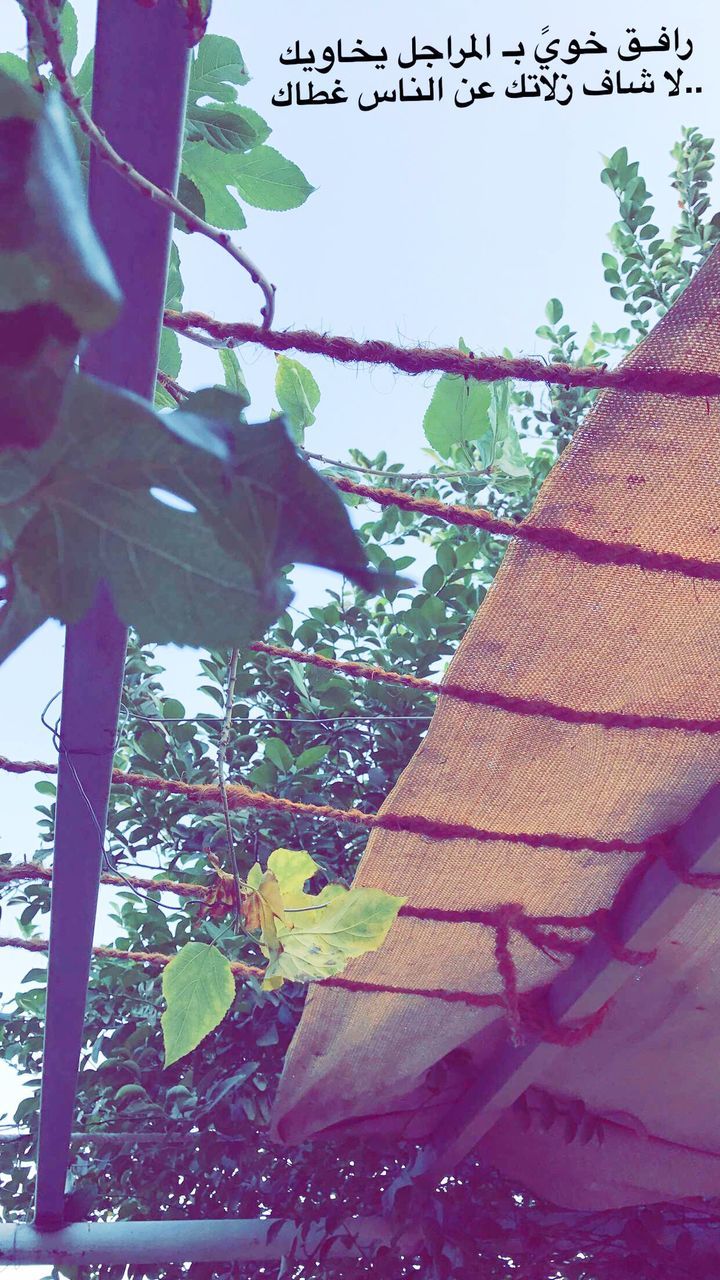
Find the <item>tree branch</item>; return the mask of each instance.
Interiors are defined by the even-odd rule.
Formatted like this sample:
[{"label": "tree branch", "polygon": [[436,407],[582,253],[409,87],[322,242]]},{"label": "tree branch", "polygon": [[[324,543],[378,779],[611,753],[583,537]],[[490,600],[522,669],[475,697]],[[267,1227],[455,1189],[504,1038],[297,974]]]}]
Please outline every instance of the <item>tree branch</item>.
[{"label": "tree branch", "polygon": [[61,95],[80,128],[101,157],[128,181],[147,196],[183,219],[189,232],[199,233],[220,246],[248,273],[252,281],[262,291],[264,302],[261,311],[263,329],[270,326],[274,317],[275,288],[252,261],[232,240],[228,232],[218,229],[191,211],[170,190],[158,187],[143,175],[118,153],[87,110],[73,82],[63,56],[61,35],[57,23],[57,12],[50,7],[49,0],[26,0],[28,12],[33,18],[42,34],[45,53],[58,83]]}]

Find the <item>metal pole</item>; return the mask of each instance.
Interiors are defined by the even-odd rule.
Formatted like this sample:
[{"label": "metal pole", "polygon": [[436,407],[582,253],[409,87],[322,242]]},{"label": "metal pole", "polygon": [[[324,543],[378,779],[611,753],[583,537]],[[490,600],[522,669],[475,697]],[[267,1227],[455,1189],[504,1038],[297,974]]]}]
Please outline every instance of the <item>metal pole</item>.
[{"label": "metal pole", "polygon": [[[37,1165],[35,1223],[46,1231],[61,1225],[105,826],[127,635],[104,585],[87,616],[67,629],[63,689],[43,1073]],[[158,185],[175,190],[183,127],[189,55],[181,10],[175,0],[162,0],[150,10],[133,0],[99,0],[92,107],[97,121],[121,154]],[[91,159],[89,200],[92,219],[110,257],[126,301],[114,328],[90,342],[82,361],[83,370],[149,398],[153,396],[171,232],[171,215],[135,190],[93,152]]]},{"label": "metal pole", "polygon": [[[468,1089],[461,1103],[443,1120],[442,1131],[427,1143],[414,1164],[398,1182],[435,1182],[455,1167],[562,1049],[531,1036],[517,1047],[507,1043],[479,1069],[477,1082]],[[663,860],[651,865],[614,926],[620,943],[631,949],[651,950],[678,924],[706,890],[683,883]],[[614,959],[603,939],[597,935],[576,959],[555,979],[549,990],[549,1011],[556,1021],[586,1017],[605,1003],[630,979],[642,973]],[[675,835],[673,843],[678,855],[678,866],[682,871],[713,875],[720,873],[720,784],[707,793]]]},{"label": "metal pole", "polygon": [[[0,1225],[0,1264],[84,1265],[171,1264],[191,1262],[276,1262],[293,1250],[297,1261],[308,1260],[327,1239],[327,1229],[320,1224],[299,1231],[295,1224],[275,1219],[257,1220],[221,1220],[123,1222],[74,1224],[55,1231],[40,1231],[28,1225]],[[358,1258],[364,1249],[373,1244],[395,1245],[398,1254],[415,1252],[418,1229],[402,1231],[380,1218],[350,1219],[333,1233],[337,1236],[329,1252],[329,1257],[337,1260]]]}]

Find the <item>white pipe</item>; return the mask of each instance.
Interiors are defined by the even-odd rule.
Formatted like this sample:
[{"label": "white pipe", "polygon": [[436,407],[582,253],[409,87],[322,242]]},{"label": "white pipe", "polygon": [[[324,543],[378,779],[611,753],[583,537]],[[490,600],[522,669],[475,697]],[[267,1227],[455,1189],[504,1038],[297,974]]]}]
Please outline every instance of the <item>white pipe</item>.
[{"label": "white pipe", "polygon": [[[90,1222],[73,1224],[56,1231],[39,1231],[27,1224],[0,1224],[0,1263],[59,1265],[252,1261],[277,1261],[295,1246],[297,1261],[309,1258],[327,1238],[325,1229],[320,1223],[301,1234],[295,1224],[276,1219],[258,1220],[215,1220]],[[363,1248],[374,1243],[395,1244],[399,1253],[401,1235],[409,1252],[414,1252],[406,1231],[381,1218],[350,1219],[338,1230],[329,1256],[334,1259],[359,1258]]]}]

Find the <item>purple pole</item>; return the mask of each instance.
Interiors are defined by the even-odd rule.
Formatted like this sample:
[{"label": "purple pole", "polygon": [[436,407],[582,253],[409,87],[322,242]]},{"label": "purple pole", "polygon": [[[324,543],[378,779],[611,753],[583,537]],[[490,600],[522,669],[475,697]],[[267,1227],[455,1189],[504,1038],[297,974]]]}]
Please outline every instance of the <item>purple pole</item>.
[{"label": "purple pole", "polygon": [[[65,1190],[102,854],[127,638],[126,627],[116,615],[108,589],[103,585],[90,612],[66,633],[45,1033],[34,1225],[41,1230],[55,1230],[63,1223]],[[189,56],[183,16],[177,0],[162,0],[150,10],[134,0],[99,0],[94,70],[93,115],[119,153],[159,186],[176,190],[182,139]],[[83,370],[150,399],[154,390],[172,224],[171,214],[137,191],[93,152],[91,160],[89,201],[92,220],[109,255],[126,301],[114,327],[91,341],[82,359]]]}]

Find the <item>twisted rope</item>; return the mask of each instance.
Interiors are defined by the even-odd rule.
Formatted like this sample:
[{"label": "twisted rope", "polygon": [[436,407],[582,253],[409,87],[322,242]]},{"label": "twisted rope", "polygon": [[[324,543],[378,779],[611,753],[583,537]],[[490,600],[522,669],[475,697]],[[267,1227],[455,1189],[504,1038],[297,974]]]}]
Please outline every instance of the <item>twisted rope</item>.
[{"label": "twisted rope", "polygon": [[[161,967],[167,966],[174,957],[163,953],[146,951],[129,951],[103,946],[93,946],[93,955],[102,958],[127,960],[137,963]],[[43,939],[25,939],[0,935],[0,947],[11,947],[35,953],[47,953],[49,946],[48,941]],[[235,977],[262,977],[264,972],[262,969],[235,961],[230,963]]]},{"label": "twisted rope", "polygon": [[529,520],[515,521],[496,516],[485,510],[457,504],[448,504],[432,497],[418,497],[390,488],[372,486],[353,481],[346,477],[330,477],[331,481],[340,491],[376,502],[382,506],[393,506],[433,517],[459,527],[474,527],[493,535],[515,538],[540,546],[547,550],[572,555],[587,563],[639,567],[652,572],[674,572],[681,576],[706,580],[720,580],[720,561],[687,556],[675,552],[644,548],[636,544],[586,537],[564,527],[534,525]]},{"label": "twisted rope", "polygon": [[593,724],[608,728],[636,730],[649,728],[710,734],[720,733],[720,718],[697,718],[665,715],[657,713],[641,714],[608,710],[585,710],[536,698],[525,698],[489,690],[475,690],[449,680],[437,681],[408,674],[403,674],[369,663],[337,658],[257,641],[249,646],[253,651],[327,670],[338,671],[354,678],[377,681],[432,694],[438,694],[471,704],[482,705],[526,716],[544,717],[571,724]]},{"label": "twisted rope", "polygon": [[610,389],[636,394],[650,393],[705,398],[720,395],[720,374],[665,368],[646,369],[630,366],[614,370],[591,366],[574,366],[563,363],[546,363],[539,359],[467,355],[454,348],[404,348],[379,339],[364,341],[305,330],[278,331],[243,322],[224,322],[197,311],[165,311],[164,325],[192,339],[199,330],[210,335],[219,345],[256,344],[275,352],[296,351],[311,355],[319,355],[343,363],[360,363],[388,365],[410,375],[442,372],[486,382],[508,379],[589,389]]},{"label": "twisted rope", "polygon": [[[648,847],[648,841],[617,839],[606,840],[591,836],[577,836],[558,833],[508,832],[492,830],[468,823],[439,821],[422,815],[405,815],[389,813],[367,813],[357,809],[343,810],[332,806],[307,803],[252,790],[242,784],[232,783],[225,786],[230,809],[245,809],[293,814],[371,829],[382,829],[419,835],[434,840],[463,839],[524,845],[531,848],[554,847],[572,851],[592,851],[604,853],[644,853]],[[196,804],[222,805],[221,789],[216,784],[194,784],[114,769],[112,773],[113,783],[169,794],[183,795]],[[13,773],[42,772],[50,775],[57,772],[57,765],[36,761],[13,761],[0,756],[0,770]]]}]

